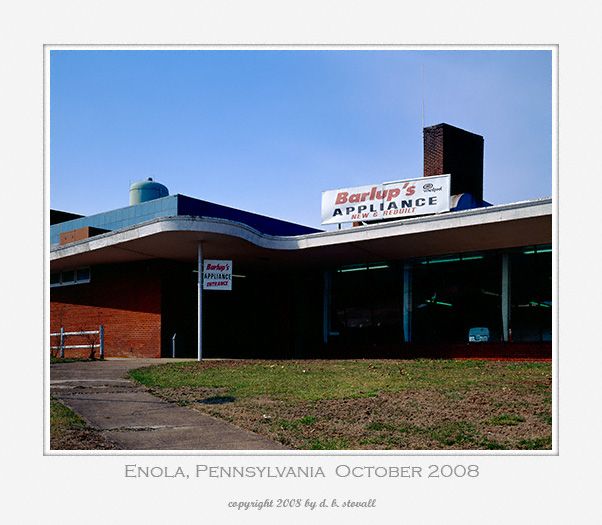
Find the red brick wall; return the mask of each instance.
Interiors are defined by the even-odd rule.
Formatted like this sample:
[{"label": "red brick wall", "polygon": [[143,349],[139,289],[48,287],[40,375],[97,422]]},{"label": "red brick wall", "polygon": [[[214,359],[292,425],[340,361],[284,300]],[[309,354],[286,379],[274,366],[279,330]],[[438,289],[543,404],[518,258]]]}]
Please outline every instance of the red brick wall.
[{"label": "red brick wall", "polygon": [[357,344],[326,344],[303,357],[314,358],[353,358],[414,359],[418,358],[439,359],[519,360],[552,360],[552,342],[477,342],[467,343],[451,343],[429,344],[412,343],[381,345]]},{"label": "red brick wall", "polygon": [[447,124],[439,124],[435,126],[428,127],[423,130],[424,154],[424,166],[423,173],[425,177],[451,173],[451,195],[466,193],[470,194],[479,201],[483,199],[483,167],[484,145],[483,137]]},{"label": "red brick wall", "polygon": [[443,136],[443,127],[440,125],[425,128],[423,132],[424,152],[423,175],[424,177],[433,176],[444,174],[444,161]]},{"label": "red brick wall", "polygon": [[[99,325],[104,325],[104,357],[161,357],[161,279],[158,265],[154,262],[91,267],[91,283],[51,288],[50,321],[51,333],[60,332],[61,324],[66,331],[97,330]],[[65,357],[87,357],[90,353],[90,349],[65,349]],[[87,344],[85,336],[70,336],[64,344]],[[51,338],[51,346],[58,345],[58,338]],[[99,357],[98,349],[95,357]]]}]

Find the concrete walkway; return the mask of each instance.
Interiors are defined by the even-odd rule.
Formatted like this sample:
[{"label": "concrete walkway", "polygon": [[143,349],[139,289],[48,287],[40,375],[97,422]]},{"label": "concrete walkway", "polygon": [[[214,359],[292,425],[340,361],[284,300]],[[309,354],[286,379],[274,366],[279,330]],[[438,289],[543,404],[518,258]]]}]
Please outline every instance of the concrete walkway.
[{"label": "concrete walkway", "polygon": [[173,359],[107,359],[102,361],[50,364],[50,385],[51,395],[58,399],[87,421],[90,426],[101,430],[106,437],[125,450],[287,450],[286,446],[185,407],[181,407],[165,402],[146,392],[144,388],[123,377],[129,369],[177,361]]}]

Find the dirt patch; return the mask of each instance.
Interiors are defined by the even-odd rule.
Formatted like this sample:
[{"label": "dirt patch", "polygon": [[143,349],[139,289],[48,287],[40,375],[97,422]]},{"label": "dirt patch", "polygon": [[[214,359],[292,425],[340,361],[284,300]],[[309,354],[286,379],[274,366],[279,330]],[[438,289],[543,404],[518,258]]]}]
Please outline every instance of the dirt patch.
[{"label": "dirt patch", "polygon": [[114,450],[121,449],[114,442],[108,439],[98,430],[91,427],[80,417],[64,404],[56,399],[52,399],[50,405],[50,450]]},{"label": "dirt patch", "polygon": [[[149,391],[170,402],[191,406],[196,410],[217,417],[295,449],[398,450],[552,450],[552,386],[551,367],[529,363],[431,361],[369,361],[337,362],[305,360],[260,362],[252,361],[215,362],[187,365],[188,373],[205,386],[171,386],[151,378]],[[224,367],[241,369],[217,376],[215,371],[204,376],[206,370]]]},{"label": "dirt patch", "polygon": [[[551,449],[551,404],[543,393],[526,389],[515,391],[509,389],[493,392],[488,389],[447,393],[425,390],[385,393],[369,398],[329,400],[291,405],[265,396],[253,399],[228,402],[222,389],[200,389],[165,389],[160,392],[161,397],[172,402],[191,403],[194,409],[220,418],[296,449],[336,449],[377,450],[396,449],[421,450],[448,449],[452,450],[495,449]],[[221,398],[227,401],[215,404],[199,402],[199,399]]]},{"label": "dirt patch", "polygon": [[120,447],[106,438],[97,430],[89,428],[82,430],[67,430],[58,435],[51,435],[50,440],[50,450],[120,450]]}]

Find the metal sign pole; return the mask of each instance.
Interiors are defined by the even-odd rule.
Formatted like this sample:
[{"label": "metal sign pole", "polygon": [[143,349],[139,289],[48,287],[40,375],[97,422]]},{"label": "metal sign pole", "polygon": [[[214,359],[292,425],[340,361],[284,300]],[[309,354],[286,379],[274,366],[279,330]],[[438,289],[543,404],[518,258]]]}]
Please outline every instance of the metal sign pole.
[{"label": "metal sign pole", "polygon": [[203,279],[203,264],[202,241],[198,242],[198,293],[197,297],[198,307],[198,361],[202,361],[202,301]]}]

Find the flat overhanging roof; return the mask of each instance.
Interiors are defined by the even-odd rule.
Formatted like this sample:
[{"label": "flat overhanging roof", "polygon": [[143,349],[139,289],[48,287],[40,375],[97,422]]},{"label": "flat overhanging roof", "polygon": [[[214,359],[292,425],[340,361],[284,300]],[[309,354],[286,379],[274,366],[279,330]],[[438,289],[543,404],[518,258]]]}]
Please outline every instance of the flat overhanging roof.
[{"label": "flat overhanging roof", "polygon": [[51,249],[50,254],[50,271],[102,264],[157,259],[197,262],[197,243],[202,241],[204,259],[228,259],[249,265],[319,267],[366,262],[402,259],[433,255],[497,249],[550,243],[552,239],[552,198],[410,218],[332,231],[295,236],[271,236],[263,234],[244,224],[226,220],[185,216],[163,217]]}]

